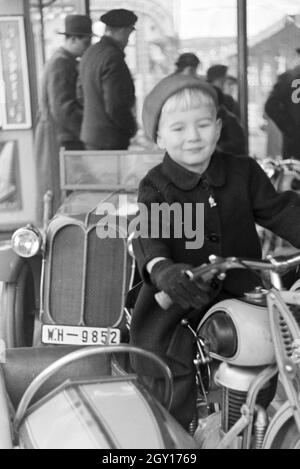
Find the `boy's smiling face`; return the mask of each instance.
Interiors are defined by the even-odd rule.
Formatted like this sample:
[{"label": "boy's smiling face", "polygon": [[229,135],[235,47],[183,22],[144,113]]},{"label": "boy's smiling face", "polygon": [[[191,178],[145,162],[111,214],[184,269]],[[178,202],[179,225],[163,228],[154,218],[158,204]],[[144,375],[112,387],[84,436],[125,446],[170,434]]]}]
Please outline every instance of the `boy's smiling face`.
[{"label": "boy's smiling face", "polygon": [[191,171],[202,174],[207,168],[220,136],[221,128],[221,120],[216,118],[216,110],[207,104],[194,109],[184,110],[175,110],[171,112],[167,112],[162,115],[159,125],[157,141],[160,148],[166,150],[171,158],[179,164]]}]

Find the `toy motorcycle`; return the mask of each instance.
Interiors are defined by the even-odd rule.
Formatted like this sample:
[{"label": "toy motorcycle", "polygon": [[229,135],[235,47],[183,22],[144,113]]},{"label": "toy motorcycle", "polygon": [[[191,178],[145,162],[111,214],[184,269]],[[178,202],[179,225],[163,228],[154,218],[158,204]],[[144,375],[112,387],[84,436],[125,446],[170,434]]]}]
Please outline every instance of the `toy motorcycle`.
[{"label": "toy motorcycle", "polygon": [[[284,258],[269,258],[263,261],[252,261],[235,258],[219,258],[211,256],[209,265],[194,269],[193,275],[209,278],[213,275],[223,276],[231,268],[245,268],[270,274],[269,285],[248,295],[243,299],[226,300],[218,303],[208,310],[194,334],[197,338],[198,353],[195,362],[199,370],[202,394],[199,409],[206,407],[200,416],[193,438],[186,433],[167,412],[172,392],[172,379],[168,367],[152,354],[126,345],[114,346],[90,347],[73,351],[60,347],[36,347],[7,350],[6,363],[0,368],[0,447],[41,448],[156,448],[183,449],[230,448],[235,449],[300,448],[300,404],[299,399],[300,315],[298,306],[300,302],[299,281],[288,292],[282,289],[281,275],[300,263],[300,253]],[[115,363],[111,364],[105,357],[125,352],[142,354],[158,364],[165,382],[165,395],[162,404],[156,401],[137,379]],[[31,382],[33,372],[37,377]],[[60,380],[53,379],[60,373]],[[50,365],[44,368],[46,360]],[[40,373],[35,373],[40,365]]]},{"label": "toy motorcycle", "polygon": [[[199,424],[194,437],[201,448],[260,449],[283,448],[300,449],[300,401],[299,397],[300,385],[300,302],[299,281],[294,284],[290,291],[284,291],[282,284],[282,275],[300,264],[300,253],[276,259],[270,256],[265,261],[252,261],[244,259],[210,257],[211,264],[197,268],[192,271],[194,278],[199,275],[206,280],[214,274],[224,276],[229,269],[238,268],[250,269],[263,275],[265,288],[258,288],[241,299],[232,299],[221,301],[208,310],[199,325],[197,332],[193,332],[185,320],[182,324],[191,330],[197,339],[198,354],[195,363],[198,368],[202,391],[205,379],[211,383],[202,396],[207,409],[211,409],[217,389],[220,396],[218,402],[222,410],[209,413],[199,420]],[[167,299],[161,291],[158,298],[161,305]],[[216,369],[214,373],[209,366],[211,359]],[[264,277],[267,271],[270,278]]]}]

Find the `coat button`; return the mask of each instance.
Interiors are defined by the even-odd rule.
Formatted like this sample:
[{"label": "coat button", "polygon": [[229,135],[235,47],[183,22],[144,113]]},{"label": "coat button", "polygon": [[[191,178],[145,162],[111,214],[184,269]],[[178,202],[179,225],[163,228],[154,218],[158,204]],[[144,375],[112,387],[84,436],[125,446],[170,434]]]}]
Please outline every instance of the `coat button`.
[{"label": "coat button", "polygon": [[212,280],[210,284],[211,288],[214,288],[212,289],[217,290],[219,288],[220,284],[220,282],[219,282],[215,279],[213,280]]},{"label": "coat button", "polygon": [[201,183],[201,187],[205,190],[208,190],[210,186],[209,187],[209,183],[207,179],[202,179],[200,185]]},{"label": "coat button", "polygon": [[212,234],[208,235],[208,240],[215,243],[219,243],[220,241],[220,237],[219,235],[215,233],[210,233]]}]

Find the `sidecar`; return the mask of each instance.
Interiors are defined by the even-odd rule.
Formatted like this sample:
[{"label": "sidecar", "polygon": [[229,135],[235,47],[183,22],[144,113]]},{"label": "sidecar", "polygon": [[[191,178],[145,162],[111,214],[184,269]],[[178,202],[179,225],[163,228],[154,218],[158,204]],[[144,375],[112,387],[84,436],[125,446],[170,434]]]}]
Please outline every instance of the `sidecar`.
[{"label": "sidecar", "polygon": [[[152,354],[126,345],[76,348],[64,347],[38,347],[11,349],[7,351],[6,363],[2,365],[0,375],[0,449],[18,448],[23,449],[160,449],[196,448],[196,443],[169,414],[166,409],[172,394],[172,377],[170,371],[163,362]],[[154,362],[161,371],[165,386],[165,391],[162,403],[155,399],[135,374],[124,373],[116,360],[117,355],[125,353],[140,354]]]},{"label": "sidecar", "polygon": [[51,194],[46,194],[43,227],[23,226],[13,234],[12,241],[3,242],[0,247],[0,352],[2,364],[0,371],[0,448],[193,448],[196,444],[166,411],[172,390],[171,376],[164,364],[160,364],[168,391],[162,402],[154,398],[140,378],[131,372],[129,357],[134,353],[144,353],[127,347],[129,315],[125,303],[127,293],[136,280],[134,260],[128,249],[128,227],[137,210],[136,198],[138,183],[148,169],[160,161],[163,154],[155,152],[70,152],[61,150],[61,186],[63,203],[55,214],[51,215]]}]

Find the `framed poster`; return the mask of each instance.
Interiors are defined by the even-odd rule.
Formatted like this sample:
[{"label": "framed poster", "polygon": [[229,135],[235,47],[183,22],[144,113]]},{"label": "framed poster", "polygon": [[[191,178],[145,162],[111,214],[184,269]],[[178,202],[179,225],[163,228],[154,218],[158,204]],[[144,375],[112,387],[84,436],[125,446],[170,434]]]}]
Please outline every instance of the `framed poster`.
[{"label": "framed poster", "polygon": [[26,50],[24,23],[23,17],[19,16],[2,16],[0,19],[0,105],[1,109],[0,118],[0,124],[3,129],[28,129],[32,127],[31,116],[28,71],[28,66]]},{"label": "framed poster", "polygon": [[20,176],[18,142],[15,140],[0,141],[0,208],[1,222],[3,217],[4,212],[9,212],[19,210],[22,208],[21,197]]},{"label": "framed poster", "polygon": [[35,165],[32,149],[33,145],[33,138],[31,132],[23,132],[22,139],[18,139],[16,132],[4,131],[0,131],[0,235],[2,231],[10,231],[28,223],[34,223],[36,219],[36,188]]}]

